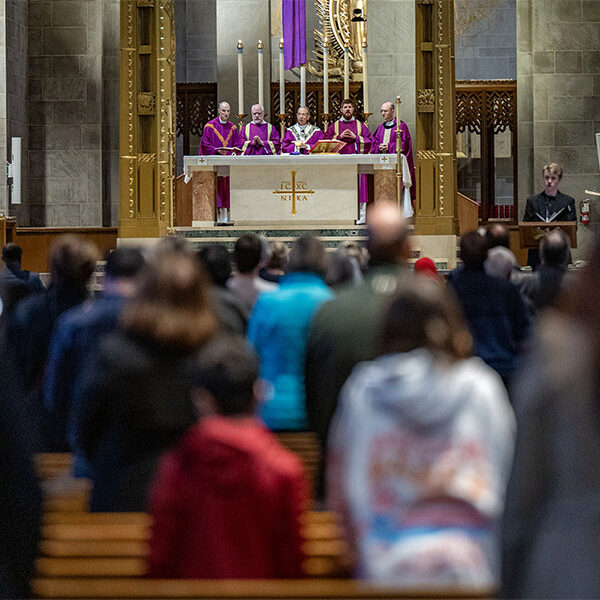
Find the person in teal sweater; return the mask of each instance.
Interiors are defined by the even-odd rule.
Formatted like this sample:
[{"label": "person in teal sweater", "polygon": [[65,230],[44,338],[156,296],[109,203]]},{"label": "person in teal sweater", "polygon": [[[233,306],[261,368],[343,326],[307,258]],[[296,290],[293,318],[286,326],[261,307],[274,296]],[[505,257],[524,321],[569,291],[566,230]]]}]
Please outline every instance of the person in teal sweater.
[{"label": "person in teal sweater", "polygon": [[298,239],[290,251],[286,275],[282,278],[278,289],[261,294],[251,315],[248,328],[248,338],[258,355],[260,362],[260,378],[270,384],[270,391],[259,408],[259,416],[270,429],[280,431],[297,431],[306,430],[308,426],[305,404],[304,367],[307,341],[313,314],[325,302],[334,296],[323,280],[326,268],[326,257],[324,245],[315,238],[307,236]]}]

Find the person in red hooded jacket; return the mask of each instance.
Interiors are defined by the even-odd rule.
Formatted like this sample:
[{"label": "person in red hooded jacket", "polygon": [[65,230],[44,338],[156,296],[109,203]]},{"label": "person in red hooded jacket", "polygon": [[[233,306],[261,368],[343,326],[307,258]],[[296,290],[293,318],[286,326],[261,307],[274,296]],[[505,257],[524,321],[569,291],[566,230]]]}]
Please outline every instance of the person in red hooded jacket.
[{"label": "person in red hooded jacket", "polygon": [[199,360],[198,384],[195,395],[200,414],[205,415],[163,459],[150,499],[150,511],[153,521],[148,568],[148,575],[155,578],[260,579],[301,577],[303,556],[300,529],[300,515],[307,508],[308,490],[300,459],[281,446],[277,440],[254,415],[257,395],[258,361],[242,339],[222,338],[208,344]]}]

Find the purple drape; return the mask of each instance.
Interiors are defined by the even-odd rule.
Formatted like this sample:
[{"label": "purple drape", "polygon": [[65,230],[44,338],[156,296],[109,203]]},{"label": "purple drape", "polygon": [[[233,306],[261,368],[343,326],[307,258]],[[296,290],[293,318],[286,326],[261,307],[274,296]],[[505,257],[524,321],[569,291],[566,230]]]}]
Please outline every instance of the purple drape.
[{"label": "purple drape", "polygon": [[306,0],[282,0],[282,23],[284,46],[284,66],[286,70],[306,64]]}]

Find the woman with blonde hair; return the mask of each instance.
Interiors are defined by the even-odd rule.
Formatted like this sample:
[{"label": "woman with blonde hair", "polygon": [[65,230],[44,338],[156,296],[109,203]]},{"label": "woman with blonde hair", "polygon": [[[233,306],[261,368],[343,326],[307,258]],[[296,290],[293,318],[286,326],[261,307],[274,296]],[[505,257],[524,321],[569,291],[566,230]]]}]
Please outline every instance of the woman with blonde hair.
[{"label": "woman with blonde hair", "polygon": [[329,442],[330,454],[328,481],[331,508],[342,513],[359,576],[379,581],[398,582],[408,585],[434,585],[493,586],[499,575],[498,541],[496,536],[512,456],[514,421],[503,384],[498,375],[477,358],[469,358],[471,339],[452,294],[431,280],[416,279],[396,293],[383,320],[382,356],[357,366],[343,388]]},{"label": "woman with blonde hair", "polygon": [[209,283],[193,252],[169,243],[163,243],[141,273],[138,291],[124,308],[119,332],[106,337],[101,343],[96,361],[89,367],[81,389],[81,410],[77,418],[78,444],[90,462],[93,484],[92,511],[146,511],[147,494],[162,453],[173,445],[197,418],[191,397],[195,353],[211,338],[216,329],[216,321],[208,299]]}]

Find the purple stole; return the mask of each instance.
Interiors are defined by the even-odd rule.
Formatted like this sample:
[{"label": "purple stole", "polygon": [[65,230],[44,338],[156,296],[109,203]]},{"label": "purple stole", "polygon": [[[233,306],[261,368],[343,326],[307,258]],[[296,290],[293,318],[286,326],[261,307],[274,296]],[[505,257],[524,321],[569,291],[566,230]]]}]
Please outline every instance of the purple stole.
[{"label": "purple stole", "polygon": [[[242,149],[244,155],[274,155],[278,153],[280,138],[276,129],[269,123],[261,123],[259,126],[254,123],[250,123],[242,128],[241,136],[245,139]],[[265,146],[254,146],[251,142],[256,134],[265,142]]]},{"label": "purple stole", "polygon": [[340,139],[340,135],[348,128],[356,135],[355,141],[345,141],[345,146],[338,152],[341,154],[357,154],[370,153],[372,138],[371,134],[367,126],[363,123],[355,119],[351,121],[343,121],[340,119],[331,124],[326,133],[326,139]]}]

